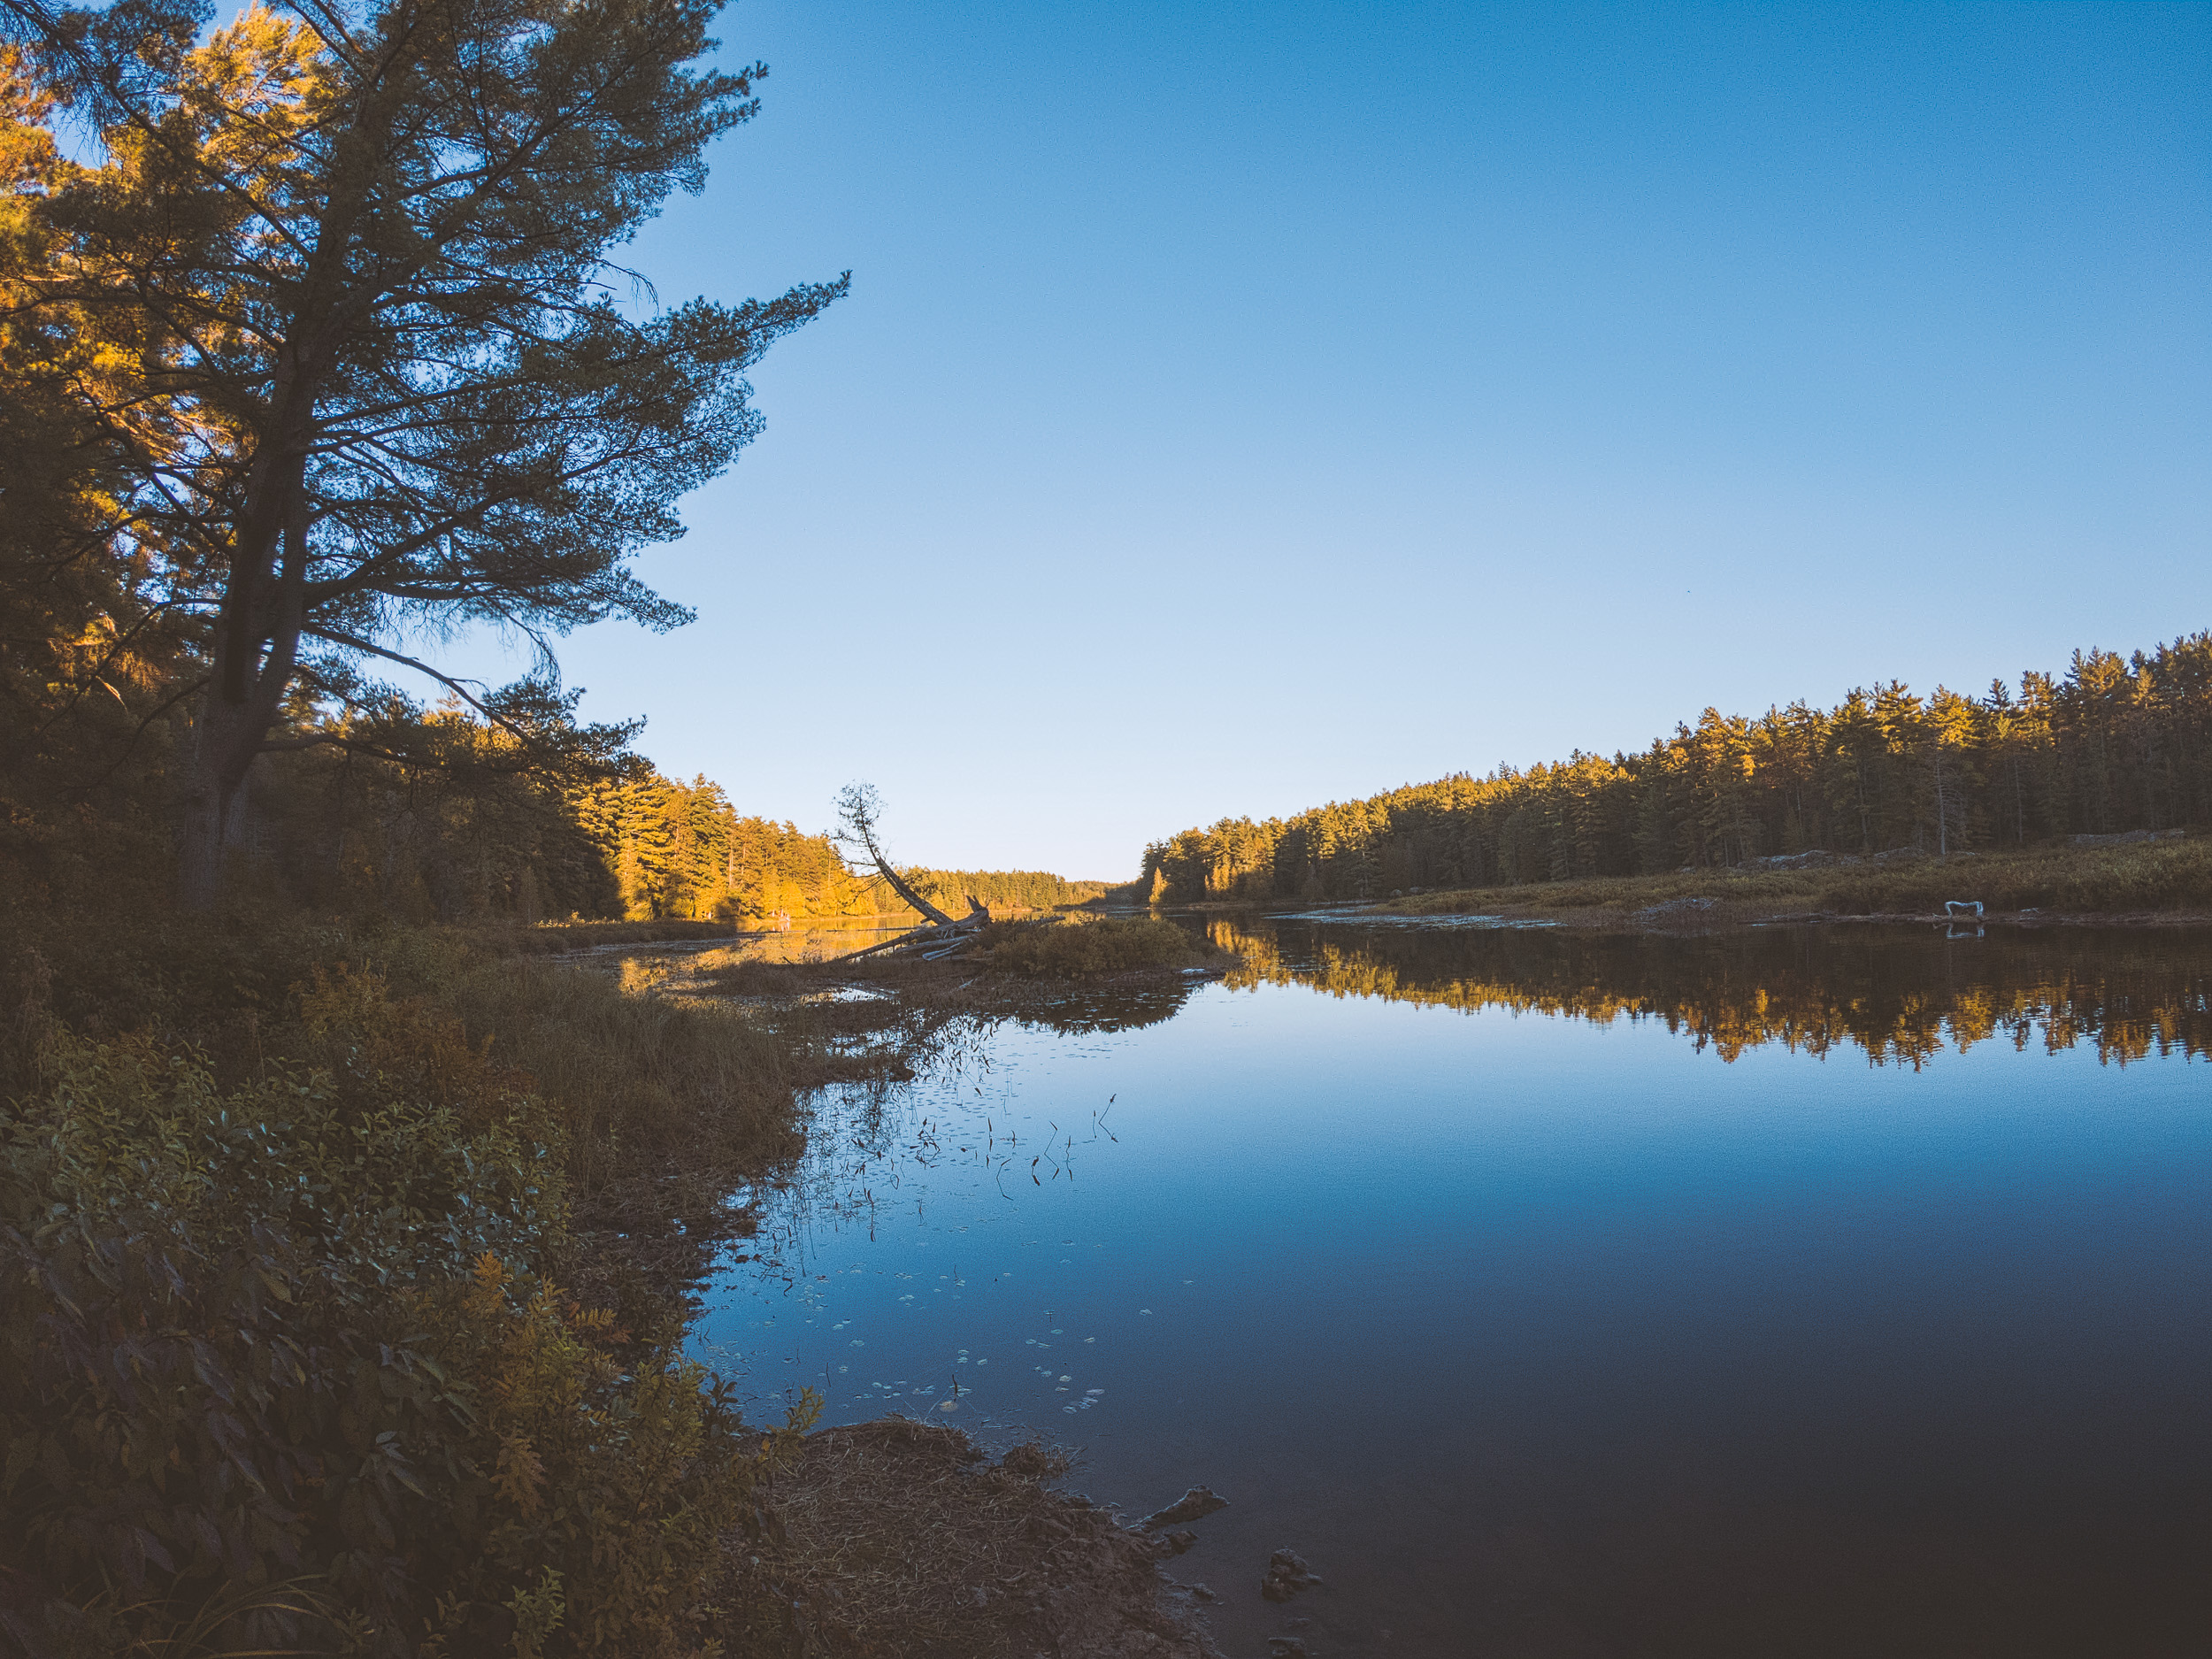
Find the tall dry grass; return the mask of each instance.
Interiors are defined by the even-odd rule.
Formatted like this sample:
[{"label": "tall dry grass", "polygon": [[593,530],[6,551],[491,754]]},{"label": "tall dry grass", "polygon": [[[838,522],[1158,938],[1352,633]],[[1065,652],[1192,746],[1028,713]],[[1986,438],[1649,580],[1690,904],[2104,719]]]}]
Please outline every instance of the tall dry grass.
[{"label": "tall dry grass", "polygon": [[1217,959],[1219,954],[1208,941],[1171,923],[1150,918],[1071,918],[1040,926],[1009,925],[987,930],[982,938],[985,962],[993,972],[1030,979],[1090,979],[1131,972],[1195,966]]},{"label": "tall dry grass", "polygon": [[1949,900],[1978,901],[1993,911],[2118,914],[2212,912],[2212,838],[2086,848],[2067,847],[1790,870],[1721,869],[1647,877],[1601,878],[1422,894],[1378,907],[1394,913],[1616,913],[1624,915],[1686,899],[1709,899],[1727,915],[1822,912],[1842,916],[1930,913]]},{"label": "tall dry grass", "polygon": [[433,992],[477,1037],[491,1037],[494,1055],[529,1073],[545,1096],[561,1108],[571,1135],[572,1179],[585,1192],[639,1160],[680,1156],[710,1160],[718,1165],[758,1169],[796,1154],[798,1139],[791,1118],[792,1090],[807,1080],[805,1057],[787,1038],[733,1008],[630,994],[614,977],[544,961],[472,957]]}]

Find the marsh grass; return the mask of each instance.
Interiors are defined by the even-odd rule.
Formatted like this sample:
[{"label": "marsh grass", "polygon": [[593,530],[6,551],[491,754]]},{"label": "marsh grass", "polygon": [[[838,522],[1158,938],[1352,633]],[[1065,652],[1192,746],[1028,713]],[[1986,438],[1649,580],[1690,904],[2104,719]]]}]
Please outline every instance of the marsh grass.
[{"label": "marsh grass", "polygon": [[739,1170],[760,1168],[795,1155],[799,1146],[789,1112],[792,1090],[811,1081],[806,1054],[773,1030],[724,1005],[636,995],[617,979],[556,963],[470,958],[430,992],[498,1057],[528,1073],[544,1095],[561,1109],[570,1136],[572,1178],[584,1193],[638,1163],[676,1157]]},{"label": "marsh grass", "polygon": [[1143,971],[1177,969],[1216,964],[1223,959],[1223,952],[1202,938],[1171,923],[1155,918],[1069,918],[1043,926],[995,926],[982,935],[983,962],[995,973],[1043,979],[1093,979]]},{"label": "marsh grass", "polygon": [[1048,922],[1002,922],[983,929],[972,953],[935,962],[911,956],[872,956],[855,961],[770,962],[750,956],[742,948],[703,953],[684,965],[685,978],[710,995],[766,1002],[824,997],[841,987],[865,987],[889,994],[872,1013],[867,1002],[846,1002],[831,1020],[887,1020],[896,1002],[944,1010],[990,1013],[1018,1012],[1028,1003],[1020,981],[1100,980],[1228,963],[1230,953],[1190,930],[1156,918],[1109,918],[1068,916]]},{"label": "marsh grass", "polygon": [[775,1170],[800,1149],[790,1090],[812,1063],[810,1047],[732,1010],[630,995],[618,980],[454,930],[370,926],[250,910],[211,919],[39,902],[20,888],[0,895],[0,1447],[11,1474],[0,1518],[0,1631],[58,1652],[503,1652],[559,1626],[543,1651],[696,1652],[727,1532],[760,1530],[753,1480],[797,1435],[760,1439],[682,1348],[684,1291],[745,1216],[723,1202],[733,1182]]},{"label": "marsh grass", "polygon": [[1799,870],[1712,870],[1663,876],[1602,878],[1423,894],[1375,907],[1388,913],[1416,915],[1478,913],[1546,918],[1589,926],[1679,922],[1709,926],[1799,915],[1847,917],[1928,915],[1940,912],[1947,900],[1979,901],[1993,913],[2036,910],[2048,915],[2135,916],[2212,913],[2212,838],[2089,848],[2059,847],[2024,851],[1835,864]]}]

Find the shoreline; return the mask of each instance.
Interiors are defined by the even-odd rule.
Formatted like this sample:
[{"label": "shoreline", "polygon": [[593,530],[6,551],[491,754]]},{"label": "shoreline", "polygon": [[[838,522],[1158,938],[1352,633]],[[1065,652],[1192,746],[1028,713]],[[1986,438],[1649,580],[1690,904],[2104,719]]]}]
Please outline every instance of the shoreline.
[{"label": "shoreline", "polygon": [[1540,926],[1594,931],[1672,934],[1709,933],[1732,927],[1882,926],[1948,926],[1961,931],[2004,927],[2031,932],[2077,928],[2154,929],[2212,928],[2212,910],[1988,910],[1978,917],[1921,910],[1855,911],[1772,908],[1716,900],[1707,909],[1672,902],[1633,910],[1612,907],[1520,905],[1458,910],[1428,910],[1417,911],[1389,905],[1372,906],[1322,917],[1300,912],[1310,919],[1340,923],[1381,919],[1430,920],[1441,924],[1488,920],[1502,926]]},{"label": "shoreline", "polygon": [[[775,1536],[726,1536],[726,1604],[787,1608],[794,1632],[823,1659],[871,1659],[884,1653],[958,1653],[964,1659],[1022,1659],[1043,1652],[1076,1659],[1224,1659],[1202,1611],[1214,1593],[1170,1576],[1164,1565],[1198,1540],[1123,1519],[1116,1510],[1062,1485],[1074,1461],[1068,1451],[1034,1437],[988,1450],[959,1424],[894,1415],[810,1429],[770,1480],[764,1509],[777,1517]],[[927,1064],[949,1023],[964,1018],[1053,1022],[1074,1005],[1163,1000],[1169,1013],[1192,987],[1223,978],[1224,963],[1138,968],[1062,979],[995,972],[976,962],[767,960],[745,954],[754,937],[600,942],[563,953],[558,961],[587,972],[623,962],[626,990],[651,999],[723,1004],[804,1043],[841,1044],[844,1070],[901,1082]],[[696,1282],[662,1272],[663,1289],[696,1294]],[[733,1625],[723,1633],[740,1644],[748,1632]]]},{"label": "shoreline", "polygon": [[[2185,928],[2212,926],[2212,836],[2167,836],[2147,840],[1941,856],[1906,852],[1863,856],[1814,850],[1742,865],[1642,875],[1590,875],[1538,882],[1411,890],[1366,902],[1202,898],[1189,907],[1197,910],[1302,910],[1319,919],[1494,918],[1497,923],[1666,933],[1758,925],[1886,925],[2073,928]],[[1949,914],[1946,904],[1979,902],[1979,916]]]},{"label": "shoreline", "polygon": [[1027,1438],[993,1455],[957,1425],[893,1415],[810,1432],[773,1481],[772,1502],[783,1526],[775,1540],[731,1541],[732,1577],[789,1609],[809,1650],[833,1659],[895,1653],[958,1653],[964,1659],[1019,1659],[1046,1652],[1071,1659],[1224,1659],[1201,1609],[1214,1592],[1170,1578],[1163,1564],[1197,1541],[1188,1532],[1168,1535],[1163,1514],[1133,1525],[1080,1494],[1056,1489],[1072,1467],[1070,1453]]}]

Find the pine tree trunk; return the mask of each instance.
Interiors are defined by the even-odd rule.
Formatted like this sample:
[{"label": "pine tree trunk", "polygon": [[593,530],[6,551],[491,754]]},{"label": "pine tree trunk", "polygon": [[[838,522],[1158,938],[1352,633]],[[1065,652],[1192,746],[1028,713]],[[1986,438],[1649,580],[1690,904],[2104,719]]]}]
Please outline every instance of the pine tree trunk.
[{"label": "pine tree trunk", "polygon": [[1936,801],[1939,836],[1939,856],[1947,856],[1948,809],[1946,792],[1942,750],[1939,744],[1935,752],[1934,764]]},{"label": "pine tree trunk", "polygon": [[[195,725],[194,760],[185,796],[180,861],[180,897],[187,910],[206,911],[219,901],[227,855],[242,839],[247,775],[279,713],[296,666],[303,615],[306,526],[297,469],[275,487],[281,504],[244,520],[249,530],[256,520],[275,527],[241,537],[241,549],[258,549],[257,556],[235,563],[217,622],[211,676],[201,696]],[[277,569],[279,548],[288,555]]]},{"label": "pine tree trunk", "polygon": [[246,778],[265,726],[255,724],[250,705],[229,703],[220,697],[219,686],[211,685],[204,695],[195,724],[194,754],[184,803],[179,876],[180,897],[186,910],[203,912],[214,907],[219,899],[228,856],[242,842]]}]

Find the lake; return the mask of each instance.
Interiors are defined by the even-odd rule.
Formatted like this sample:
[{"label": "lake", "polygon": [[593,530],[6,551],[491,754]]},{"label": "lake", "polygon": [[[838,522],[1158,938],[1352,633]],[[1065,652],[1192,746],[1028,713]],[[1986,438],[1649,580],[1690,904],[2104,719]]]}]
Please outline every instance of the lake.
[{"label": "lake", "polygon": [[[1080,1453],[1074,1486],[1141,1516],[1202,1481],[1231,1500],[1170,1571],[1215,1592],[1214,1628],[1233,1656],[1294,1633],[1316,1655],[2200,1655],[2212,1623],[2212,939],[2200,933],[1774,928],[1690,939],[1242,916],[1185,918],[1245,957],[1230,979],[1127,997],[1071,995],[1052,1024],[978,1031],[917,1082],[816,1098],[808,1156],[787,1188],[759,1194],[761,1232],[715,1279],[699,1341],[766,1414],[811,1386],[833,1423],[901,1411],[956,1423],[1000,1445],[1033,1428]],[[1299,1550],[1325,1582],[1281,1607],[1257,1594],[1271,1550]]]}]

